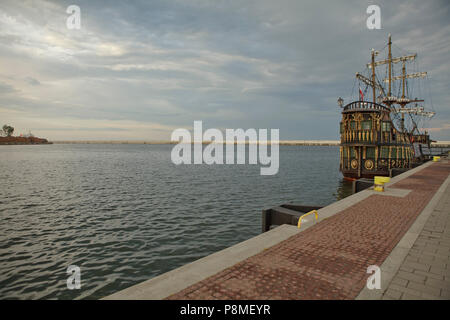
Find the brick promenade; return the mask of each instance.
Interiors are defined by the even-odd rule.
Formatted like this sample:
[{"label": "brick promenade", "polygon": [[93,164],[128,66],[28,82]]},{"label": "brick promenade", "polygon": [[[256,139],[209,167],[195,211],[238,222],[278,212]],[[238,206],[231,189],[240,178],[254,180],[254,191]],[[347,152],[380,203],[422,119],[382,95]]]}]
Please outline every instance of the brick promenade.
[{"label": "brick promenade", "polygon": [[391,300],[400,299],[441,299],[450,300],[450,186],[448,186],[443,197],[433,211],[426,223],[418,238],[399,269],[382,298]]},{"label": "brick promenade", "polygon": [[[396,183],[390,187],[413,190],[404,198],[382,195],[373,195],[270,248],[187,288],[168,297],[168,299],[354,299],[365,285],[368,276],[366,272],[369,265],[381,265],[450,173],[450,165],[446,162],[435,163]],[[440,213],[434,214],[423,231],[389,288],[384,298],[408,298],[409,294],[416,294],[425,288],[438,287],[440,291],[430,289],[430,293],[440,297],[448,297],[448,286],[449,228],[448,207],[442,206]],[[445,200],[448,205],[448,196],[444,196]]]}]

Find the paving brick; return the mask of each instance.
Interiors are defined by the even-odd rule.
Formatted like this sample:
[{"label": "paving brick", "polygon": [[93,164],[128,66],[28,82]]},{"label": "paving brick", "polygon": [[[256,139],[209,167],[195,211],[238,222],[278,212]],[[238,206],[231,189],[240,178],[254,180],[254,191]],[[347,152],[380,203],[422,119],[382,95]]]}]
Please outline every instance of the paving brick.
[{"label": "paving brick", "polygon": [[447,276],[450,275],[450,274],[449,270],[445,269],[445,268],[433,266],[433,267],[430,268],[430,272],[435,274]]},{"label": "paving brick", "polygon": [[415,270],[429,271],[431,266],[427,264],[423,263],[413,262],[404,262],[404,265],[407,267],[411,268]]},{"label": "paving brick", "polygon": [[435,274],[430,272],[425,272],[420,270],[416,270],[415,269],[414,274],[425,276],[427,280],[428,278],[439,280],[444,280],[444,276],[442,275]]},{"label": "paving brick", "polygon": [[440,300],[442,299],[441,296],[432,294],[424,293],[426,292],[421,292],[421,297],[428,300]]},{"label": "paving brick", "polygon": [[439,240],[439,245],[443,245],[450,246],[450,239],[442,238]]},{"label": "paving brick", "polygon": [[439,296],[440,294],[440,289],[438,288],[420,283],[415,283],[417,282],[410,281],[407,286],[407,288],[408,288],[418,291],[422,293],[431,294],[429,295]]},{"label": "paving brick", "polygon": [[396,276],[396,277],[404,280],[413,281],[420,283],[424,283],[426,279],[426,276],[414,273],[408,272],[406,272],[399,270]]},{"label": "paving brick", "polygon": [[446,289],[442,290],[441,289],[441,293],[440,296],[445,299],[450,299],[450,290],[444,290]]},{"label": "paving brick", "polygon": [[404,262],[408,263],[412,262],[410,263],[419,263],[419,257],[414,257],[410,255],[409,255],[405,258]]},{"label": "paving brick", "polygon": [[[450,255],[448,254],[443,254],[435,253],[431,253],[433,254],[428,254],[430,255],[434,257],[434,258],[447,259],[448,259]],[[425,252],[424,254],[426,254]]]},{"label": "paving brick", "polygon": [[391,289],[386,290],[385,295],[386,296],[390,299],[395,299],[397,300],[401,298],[402,292],[400,291],[395,290],[390,288]]},{"label": "paving brick", "polygon": [[433,263],[430,265],[435,266],[439,266],[440,264],[443,268],[449,265],[450,263],[450,257],[446,258],[442,257],[434,257]]},{"label": "paving brick", "polygon": [[401,271],[412,273],[416,271],[412,268],[406,266],[402,264],[399,269]]},{"label": "paving brick", "polygon": [[406,286],[408,282],[408,280],[400,278],[401,277],[394,277],[391,282],[391,283],[406,287]]},{"label": "paving brick", "polygon": [[401,286],[394,284],[391,283],[388,288],[388,290],[391,289],[395,290],[400,292],[409,294],[419,296],[421,295],[421,292],[419,290],[415,290],[415,289],[403,286]]},{"label": "paving brick", "polygon": [[401,300],[423,300],[423,297],[422,297],[418,295],[415,295],[406,293],[402,295]]},{"label": "paving brick", "polygon": [[450,253],[450,249],[442,247],[443,246],[439,246],[439,247],[436,251],[437,254],[440,254],[445,256],[446,255],[448,256]]},{"label": "paving brick", "polygon": [[[437,264],[437,262],[435,258],[431,257],[424,256],[420,258],[417,258],[417,262],[421,264],[424,264],[432,266],[433,265]],[[424,271],[423,269],[422,271]]]},{"label": "paving brick", "polygon": [[450,281],[438,280],[430,278],[429,278],[425,281],[425,285],[435,287],[441,289],[450,289]]}]

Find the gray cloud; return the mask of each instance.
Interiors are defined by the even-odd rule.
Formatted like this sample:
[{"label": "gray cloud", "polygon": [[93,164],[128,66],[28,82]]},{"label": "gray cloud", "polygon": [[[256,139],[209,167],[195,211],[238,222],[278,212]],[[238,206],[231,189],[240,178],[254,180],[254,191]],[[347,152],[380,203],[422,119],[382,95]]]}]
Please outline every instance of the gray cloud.
[{"label": "gray cloud", "polygon": [[24,80],[29,84],[35,86],[37,86],[41,84],[38,80],[31,77],[26,77]]},{"label": "gray cloud", "polygon": [[10,85],[9,84],[0,82],[0,94],[5,93],[9,93],[17,91],[15,88]]},{"label": "gray cloud", "polygon": [[[367,1],[272,1],[266,0],[244,1],[159,1],[78,1],[81,11],[81,30],[65,29],[66,9],[71,1],[35,1],[29,4],[3,0],[0,6],[0,82],[0,103],[12,119],[20,119],[26,125],[26,116],[45,119],[56,125],[50,134],[54,138],[71,138],[71,130],[58,130],[58,118],[71,119],[81,128],[78,121],[94,121],[105,128],[123,128],[108,124],[117,121],[147,124],[159,132],[164,129],[168,138],[172,127],[191,127],[194,120],[204,120],[206,127],[231,128],[280,128],[281,139],[336,139],[338,135],[339,110],[336,104],[337,97],[351,98],[355,72],[364,70],[371,48],[383,49],[388,33],[392,33],[396,48],[419,53],[420,68],[429,71],[431,82],[429,89],[438,116],[427,126],[443,130],[434,130],[437,139],[450,139],[450,132],[445,125],[450,123],[449,100],[446,91],[449,86],[450,6],[446,1],[432,1],[425,3],[418,1],[379,2],[382,15],[382,30],[368,30],[365,25]],[[136,131],[136,138],[152,139],[152,132],[141,138],[142,131]],[[85,131],[93,132],[92,126],[85,125]],[[122,130],[115,130],[119,139]]]}]

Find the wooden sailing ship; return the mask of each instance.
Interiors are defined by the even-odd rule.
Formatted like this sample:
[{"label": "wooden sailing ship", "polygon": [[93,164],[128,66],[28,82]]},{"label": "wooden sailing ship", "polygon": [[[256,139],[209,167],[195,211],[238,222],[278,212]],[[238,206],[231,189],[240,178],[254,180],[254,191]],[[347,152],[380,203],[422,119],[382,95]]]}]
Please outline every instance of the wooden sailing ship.
[{"label": "wooden sailing ship", "polygon": [[[400,170],[406,170],[426,160],[426,156],[423,152],[424,147],[430,147],[430,138],[426,131],[422,132],[419,126],[419,119],[430,118],[436,113],[432,111],[426,111],[423,106],[424,100],[416,98],[410,99],[412,95],[412,86],[408,85],[410,80],[428,77],[426,72],[406,73],[406,64],[415,60],[418,54],[403,55],[398,57],[392,57],[392,45],[391,36],[389,35],[386,59],[376,61],[375,57],[380,53],[372,48],[371,57],[371,62],[367,64],[367,75],[357,72],[355,81],[359,84],[359,99],[345,105],[342,98],[338,98],[338,103],[342,110],[342,119],[340,123],[341,142],[340,147],[340,169],[346,179],[372,178],[376,176],[390,176],[393,169]],[[384,81],[380,81],[380,68],[384,66],[386,68]],[[365,101],[364,97],[368,90],[372,96],[371,101]],[[401,63],[401,69],[395,74],[394,66]],[[361,90],[361,84],[365,86],[365,90]],[[397,95],[393,94],[396,89]]]}]

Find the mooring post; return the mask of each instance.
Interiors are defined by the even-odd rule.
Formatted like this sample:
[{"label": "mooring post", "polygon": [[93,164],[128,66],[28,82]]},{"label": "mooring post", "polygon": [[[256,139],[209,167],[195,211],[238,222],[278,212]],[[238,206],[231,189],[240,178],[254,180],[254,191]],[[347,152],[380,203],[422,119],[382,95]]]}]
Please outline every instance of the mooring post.
[{"label": "mooring post", "polygon": [[266,210],[262,210],[262,233],[263,233],[270,230],[271,220],[271,209],[264,209]]}]

